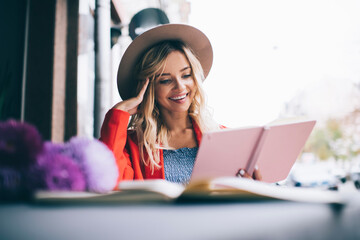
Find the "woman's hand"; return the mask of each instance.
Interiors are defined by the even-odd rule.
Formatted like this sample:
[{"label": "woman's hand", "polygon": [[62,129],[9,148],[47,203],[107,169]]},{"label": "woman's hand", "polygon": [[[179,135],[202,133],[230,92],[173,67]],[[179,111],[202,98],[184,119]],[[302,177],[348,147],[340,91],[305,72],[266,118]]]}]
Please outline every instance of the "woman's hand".
[{"label": "woman's hand", "polygon": [[252,176],[245,171],[244,169],[240,169],[237,174],[236,176],[246,178],[257,180],[261,181],[262,179],[261,173],[257,166],[255,168]]},{"label": "woman's hand", "polygon": [[138,106],[140,105],[143,100],[144,95],[146,91],[147,87],[149,83],[149,79],[146,79],[146,81],[143,86],[141,90],[137,96],[120,102],[116,104],[113,108],[125,111],[132,115],[138,112]]}]

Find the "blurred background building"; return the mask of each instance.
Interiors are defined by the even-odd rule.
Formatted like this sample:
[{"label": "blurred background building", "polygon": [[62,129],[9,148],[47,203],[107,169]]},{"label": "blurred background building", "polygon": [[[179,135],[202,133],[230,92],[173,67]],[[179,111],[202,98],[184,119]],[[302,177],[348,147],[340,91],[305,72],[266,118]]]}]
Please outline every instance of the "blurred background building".
[{"label": "blurred background building", "polygon": [[[56,0],[43,1],[39,0],[23,0],[5,1],[1,0],[0,5],[0,38],[1,42],[0,69],[0,121],[12,118],[29,122],[37,127],[45,139],[60,142],[66,140],[75,135],[91,137],[98,137],[101,123],[106,111],[120,100],[116,84],[116,76],[117,68],[123,52],[132,40],[129,34],[129,25],[134,15],[142,10],[150,8],[161,10],[168,18],[170,22],[187,23],[191,4],[185,0]],[[146,25],[146,17],[142,22]]]}]

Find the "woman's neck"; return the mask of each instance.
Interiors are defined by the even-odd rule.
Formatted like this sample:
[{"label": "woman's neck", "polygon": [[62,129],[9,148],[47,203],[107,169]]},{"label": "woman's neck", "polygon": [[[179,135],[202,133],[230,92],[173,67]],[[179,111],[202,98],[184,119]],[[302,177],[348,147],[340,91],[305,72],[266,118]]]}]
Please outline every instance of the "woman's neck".
[{"label": "woman's neck", "polygon": [[164,122],[170,133],[171,132],[180,132],[190,128],[191,130],[192,128],[192,123],[190,118],[187,112],[181,113],[175,113],[163,112],[162,115],[162,119]]},{"label": "woman's neck", "polygon": [[199,146],[196,139],[195,133],[193,129],[192,122],[188,114],[183,114],[174,113],[170,114],[162,114],[163,121],[168,129],[170,135],[168,139],[168,145],[169,147],[177,149],[186,147],[191,148]]}]

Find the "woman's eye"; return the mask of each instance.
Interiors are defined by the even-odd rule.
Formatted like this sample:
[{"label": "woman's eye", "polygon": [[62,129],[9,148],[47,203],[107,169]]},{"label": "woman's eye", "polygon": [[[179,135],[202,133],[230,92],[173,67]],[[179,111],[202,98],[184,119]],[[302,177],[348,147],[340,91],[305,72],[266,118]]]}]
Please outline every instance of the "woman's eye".
[{"label": "woman's eye", "polygon": [[187,74],[183,76],[183,78],[187,78],[191,77],[191,74]]},{"label": "woman's eye", "polygon": [[163,79],[165,80],[160,80],[159,83],[161,84],[165,84],[170,83],[171,80],[167,79]]}]

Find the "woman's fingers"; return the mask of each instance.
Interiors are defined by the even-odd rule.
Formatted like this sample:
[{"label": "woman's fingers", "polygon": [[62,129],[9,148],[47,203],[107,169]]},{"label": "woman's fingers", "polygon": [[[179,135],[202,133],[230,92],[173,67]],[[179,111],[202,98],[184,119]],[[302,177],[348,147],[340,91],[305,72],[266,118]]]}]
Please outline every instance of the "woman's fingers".
[{"label": "woman's fingers", "polygon": [[253,178],[243,169],[240,169],[236,175],[238,177],[247,178],[251,178],[249,179]]},{"label": "woman's fingers", "polygon": [[143,100],[144,95],[146,91],[147,87],[149,83],[149,79],[146,79],[146,80],[138,95],[135,97],[123,101],[116,104],[113,108],[129,112],[132,115],[136,113],[137,113],[137,109]]},{"label": "woman's fingers", "polygon": [[262,176],[260,171],[256,166],[255,168],[252,176],[245,171],[244,169],[240,169],[236,175],[238,177],[247,178],[257,180],[262,180]]},{"label": "woman's fingers", "polygon": [[144,84],[139,93],[139,94],[135,97],[128,100],[132,102],[128,105],[130,105],[133,111],[135,110],[134,114],[135,113],[137,112],[137,108],[141,103],[143,100],[143,98],[145,94],[147,87],[149,83],[149,79],[147,78]]},{"label": "woman's fingers", "polygon": [[256,181],[257,180],[261,181],[262,180],[262,176],[260,171],[257,166],[256,166],[253,173],[253,177]]},{"label": "woman's fingers", "polygon": [[147,87],[149,83],[149,79],[147,78],[143,86],[138,95],[138,99],[140,96],[141,100],[141,102],[146,91]]}]

